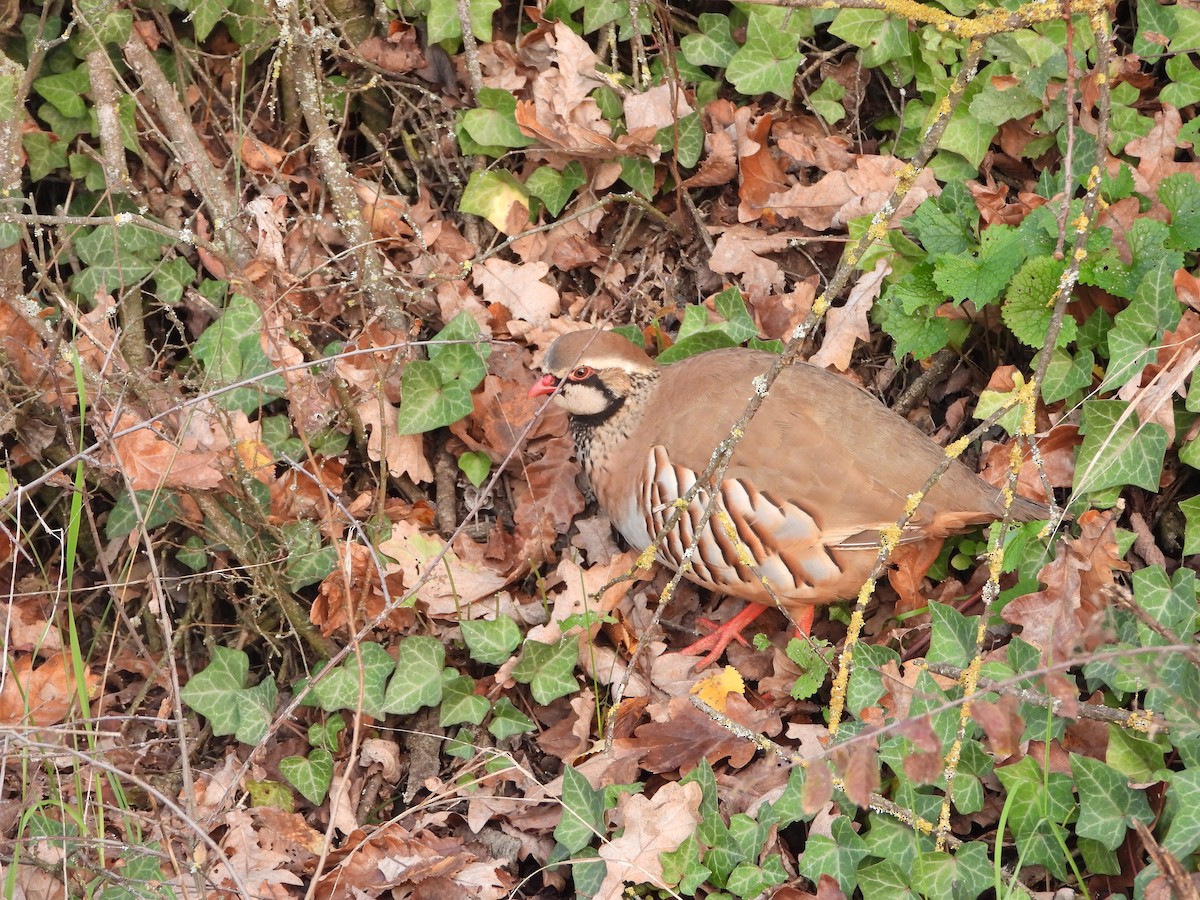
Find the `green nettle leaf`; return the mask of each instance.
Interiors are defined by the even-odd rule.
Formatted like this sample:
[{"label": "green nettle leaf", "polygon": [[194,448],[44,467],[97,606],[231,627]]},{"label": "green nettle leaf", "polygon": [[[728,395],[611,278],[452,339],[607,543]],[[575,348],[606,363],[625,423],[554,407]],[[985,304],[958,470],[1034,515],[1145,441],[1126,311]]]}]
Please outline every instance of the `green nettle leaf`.
[{"label": "green nettle leaf", "polygon": [[486,698],[475,693],[475,680],[469,676],[463,675],[445,680],[443,687],[443,697],[439,709],[439,722],[442,727],[448,727],[466,722],[475,725],[481,724],[489,712],[491,705]]},{"label": "green nettle leaf", "polygon": [[218,394],[214,400],[223,407],[249,413],[258,410],[261,406],[286,393],[286,384],[280,374],[266,375],[275,368],[261,347],[262,315],[256,304],[244,295],[236,294],[218,320],[207,328],[193,346],[193,356],[203,364],[208,376],[220,387],[249,382],[248,386],[240,387]]},{"label": "green nettle leaf", "polygon": [[307,757],[293,756],[282,759],[279,764],[280,772],[299,793],[314,805],[320,805],[324,800],[332,781],[333,767],[333,755],[326,749],[314,749]]},{"label": "green nettle leaf", "polygon": [[493,621],[477,620],[463,621],[460,626],[471,657],[478,662],[493,665],[500,665],[509,660],[519,644],[521,639],[520,630],[515,622],[507,616],[500,616]]},{"label": "green nettle leaf", "polygon": [[524,645],[522,657],[512,672],[513,679],[521,683],[529,684],[535,700],[540,704],[547,704],[558,698],[578,690],[578,683],[574,673],[578,658],[578,641],[571,637],[565,637],[554,644],[549,645],[527,640]]},{"label": "green nettle leaf", "polygon": [[561,173],[548,166],[542,166],[535,170],[526,180],[525,185],[530,194],[543,202],[550,213],[556,216],[565,206],[577,189],[587,182],[581,164],[574,160],[565,166]]},{"label": "green nettle leaf", "polygon": [[787,656],[801,670],[790,692],[793,699],[808,699],[820,689],[829,673],[829,664],[821,651],[828,651],[831,646],[828,642],[820,639],[803,639],[794,638],[789,641],[786,650]]},{"label": "green nettle leaf", "polygon": [[408,715],[426,706],[435,706],[441,701],[443,690],[442,671],[445,660],[445,648],[437,639],[425,636],[414,636],[402,639],[399,643],[394,673],[388,684],[384,699],[384,712],[388,714]]},{"label": "green nettle leaf", "polygon": [[913,234],[930,254],[955,256],[973,249],[976,244],[974,229],[978,218],[977,209],[969,193],[963,185],[956,183],[948,184],[939,196],[926,198],[904,222],[904,227]]},{"label": "green nettle leaf", "polygon": [[685,59],[692,64],[698,66],[708,66],[723,69],[727,67],[738,50],[738,46],[732,36],[732,26],[727,16],[714,13],[703,13],[697,19],[698,33],[686,35],[680,41],[680,49]]},{"label": "green nettle leaf", "polygon": [[[1044,347],[1054,310],[1053,301],[1065,268],[1065,261],[1049,256],[1037,256],[1027,261],[1017,272],[1010,283],[1002,309],[1002,318],[1017,339],[1031,347]],[[1059,348],[1064,347],[1075,339],[1077,327],[1076,319],[1065,315],[1056,343]]]},{"label": "green nettle leaf", "polygon": [[606,833],[604,818],[604,791],[592,788],[587,780],[576,768],[567,765],[563,772],[562,817],[554,832],[554,839],[571,853],[575,853],[590,845],[592,841]]},{"label": "green nettle leaf", "polygon": [[940,255],[935,259],[933,278],[938,288],[959,301],[971,300],[980,305],[992,302],[1010,282],[1025,258],[1025,251],[1020,234],[1009,226],[998,225],[984,230],[978,252],[973,256],[953,255]]},{"label": "green nettle leaf", "polygon": [[1152,492],[1158,491],[1168,439],[1165,429],[1156,423],[1142,424],[1133,408],[1122,400],[1088,400],[1083,405],[1080,430],[1085,439],[1078,451],[1072,493],[1095,492],[1126,485],[1136,485]]}]

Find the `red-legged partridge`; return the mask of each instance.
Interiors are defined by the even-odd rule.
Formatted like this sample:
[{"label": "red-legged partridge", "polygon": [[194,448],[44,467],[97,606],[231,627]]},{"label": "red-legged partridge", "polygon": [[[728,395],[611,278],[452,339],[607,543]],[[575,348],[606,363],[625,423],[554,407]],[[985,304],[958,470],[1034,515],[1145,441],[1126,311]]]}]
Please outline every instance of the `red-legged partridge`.
[{"label": "red-legged partridge", "polygon": [[[697,528],[712,492],[702,488],[656,549],[659,561],[677,570],[688,546],[697,543],[685,576],[697,585],[750,601],[751,607],[683,652],[710,651],[697,669],[716,659],[742,629],[777,598],[803,632],[811,625],[814,606],[854,596],[868,578],[877,557],[880,531],[900,519],[909,494],[919,489],[945,457],[944,450],[919,429],[846,380],[808,364],[797,363],[783,370],[738,444],[715,497],[718,509],[697,535]],[[673,505],[694,483],[742,413],[755,389],[753,380],[767,372],[774,360],[770,354],[741,348],[710,351],[663,367],[617,333],[589,329],[560,336],[544,356],[545,375],[530,390],[530,397],[558,392],[557,401],[567,410],[579,455],[600,506],[634,549],[646,549],[671,515]],[[940,538],[1004,516],[1003,495],[956,460],[927,495],[903,533],[902,542]],[[1009,515],[1020,522],[1046,517],[1048,509],[1017,497]],[[730,522],[742,546],[738,548],[727,531]]]}]

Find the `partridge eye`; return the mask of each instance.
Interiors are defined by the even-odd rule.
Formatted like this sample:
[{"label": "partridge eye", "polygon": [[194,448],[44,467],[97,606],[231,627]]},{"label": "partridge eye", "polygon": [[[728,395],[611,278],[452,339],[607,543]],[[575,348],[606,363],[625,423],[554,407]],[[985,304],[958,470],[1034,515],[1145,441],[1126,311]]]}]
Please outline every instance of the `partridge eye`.
[{"label": "partridge eye", "polygon": [[587,366],[580,366],[571,372],[569,378],[573,381],[584,381],[592,375],[593,369]]}]

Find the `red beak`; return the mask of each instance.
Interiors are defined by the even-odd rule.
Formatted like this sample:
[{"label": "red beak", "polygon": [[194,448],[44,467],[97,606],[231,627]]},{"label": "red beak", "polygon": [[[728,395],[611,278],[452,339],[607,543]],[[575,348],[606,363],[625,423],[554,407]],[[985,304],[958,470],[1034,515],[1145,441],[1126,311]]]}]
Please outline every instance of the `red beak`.
[{"label": "red beak", "polygon": [[540,380],[534,383],[529,390],[528,397],[533,398],[539,396],[549,395],[554,393],[558,386],[558,381],[551,373],[543,376]]}]

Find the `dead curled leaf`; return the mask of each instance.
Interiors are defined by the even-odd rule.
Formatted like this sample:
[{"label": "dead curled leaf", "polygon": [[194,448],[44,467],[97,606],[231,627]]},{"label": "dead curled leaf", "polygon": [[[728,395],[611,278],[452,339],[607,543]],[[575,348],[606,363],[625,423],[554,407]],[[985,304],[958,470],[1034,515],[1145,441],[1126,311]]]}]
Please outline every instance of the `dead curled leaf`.
[{"label": "dead curled leaf", "polygon": [[1129,571],[1130,567],[1119,555],[1115,537],[1117,510],[1090,510],[1079,516],[1080,538],[1066,538],[1058,546],[1056,558],[1040,570],[1037,578],[1046,585],[1042,590],[1013,600],[1001,611],[1004,620],[1022,627],[1022,638],[1041,649],[1044,663],[1056,663],[1068,660],[1077,649],[1092,650],[1104,639],[1101,631],[1109,590],[1115,583],[1115,572]]}]

